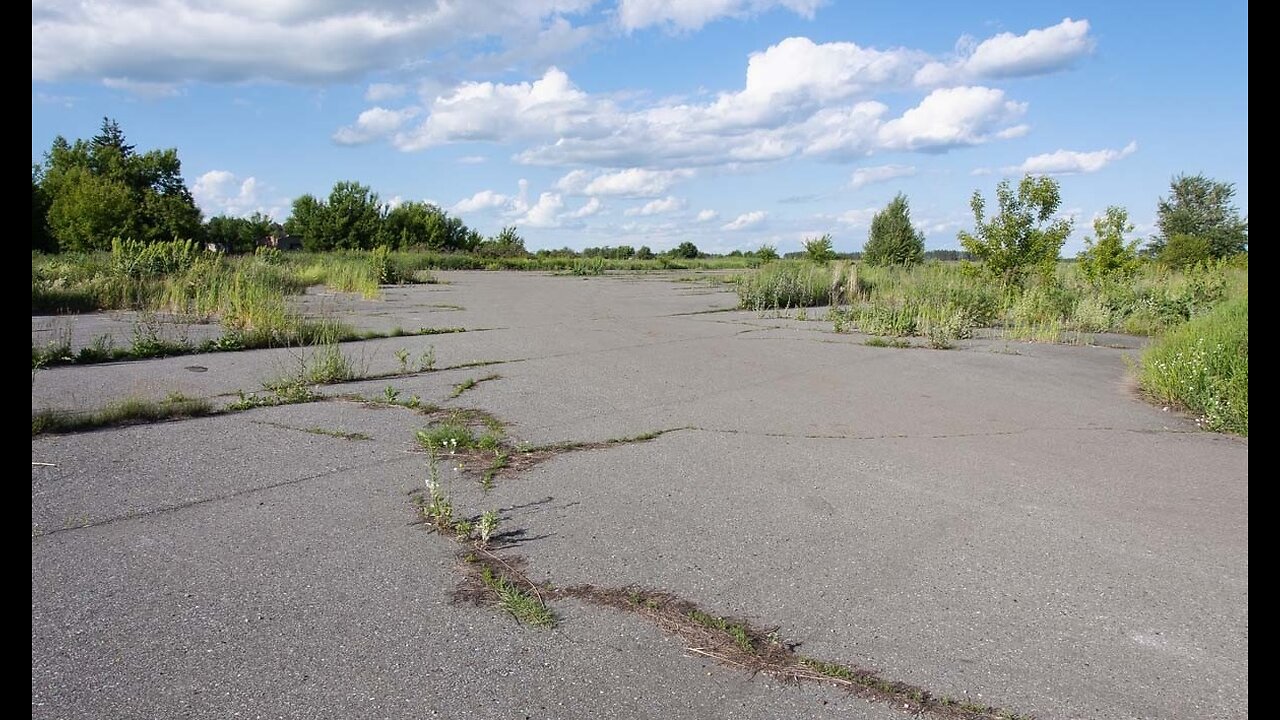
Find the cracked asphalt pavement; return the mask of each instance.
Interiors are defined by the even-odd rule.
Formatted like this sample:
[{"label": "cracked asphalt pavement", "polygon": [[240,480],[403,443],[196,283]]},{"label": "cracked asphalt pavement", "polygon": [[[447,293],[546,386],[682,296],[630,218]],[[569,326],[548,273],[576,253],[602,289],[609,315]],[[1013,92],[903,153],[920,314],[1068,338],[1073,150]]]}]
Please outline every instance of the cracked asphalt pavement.
[{"label": "cracked asphalt pavement", "polygon": [[[503,364],[344,384],[323,392],[380,395],[386,386],[449,407],[485,409],[508,422],[515,441],[596,441],[679,427],[654,441],[560,455],[484,492],[474,481],[445,472],[454,503],[468,512],[499,509],[534,577],[562,584],[643,585],[676,593],[714,612],[776,626],[807,655],[872,667],[891,678],[1043,718],[1248,717],[1248,440],[1202,432],[1188,419],[1141,401],[1127,380],[1126,349],[971,340],[950,351],[866,347],[858,335],[834,335],[829,324],[728,312],[736,298],[722,285],[654,276],[576,278],[512,273],[440,273],[449,284],[392,288],[378,301],[312,295],[304,301],[365,329],[464,326],[469,332],[347,343],[343,351],[367,373],[394,371],[396,350],[435,351],[439,367],[489,361]],[[32,717],[455,718],[893,718],[902,713],[828,688],[785,686],[714,664],[635,618],[576,603],[559,603],[560,626],[551,631],[528,630],[494,609],[454,604],[456,546],[416,525],[408,492],[423,485],[427,464],[412,442],[425,419],[407,410],[331,401],[32,440]],[[162,398],[171,392],[224,400],[297,367],[298,351],[263,350],[45,370],[33,377],[32,410],[97,407],[124,397]],[[33,340],[58,331],[86,343],[98,328],[120,332],[120,318],[32,318]],[[493,372],[502,375],[449,400],[454,385]],[[368,441],[317,434],[314,429],[364,433]]]}]

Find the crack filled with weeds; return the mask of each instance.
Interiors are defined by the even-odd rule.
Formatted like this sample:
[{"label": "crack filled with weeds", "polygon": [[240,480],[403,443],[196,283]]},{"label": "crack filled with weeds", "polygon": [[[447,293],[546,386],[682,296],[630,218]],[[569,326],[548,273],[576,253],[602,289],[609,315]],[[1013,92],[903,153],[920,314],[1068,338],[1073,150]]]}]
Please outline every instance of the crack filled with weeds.
[{"label": "crack filled with weeds", "polygon": [[[962,720],[1021,720],[1024,716],[995,706],[933,693],[920,686],[887,678],[871,668],[801,655],[797,650],[800,644],[783,639],[777,627],[762,627],[745,619],[719,615],[677,594],[638,586],[608,587],[586,584],[558,587],[553,582],[531,580],[526,557],[509,552],[524,535],[520,531],[498,533],[499,513],[491,510],[478,516],[460,514],[441,485],[437,462],[447,454],[451,462],[479,447],[474,430],[457,416],[449,416],[416,436],[428,454],[428,477],[424,488],[412,492],[421,525],[462,545],[457,555],[461,575],[453,600],[499,608],[527,627],[554,627],[558,620],[552,601],[574,600],[640,617],[683,642],[688,652],[753,675],[763,674],[786,683],[811,683],[837,688],[870,701],[884,703],[911,714]],[[503,469],[527,468],[558,453],[611,447],[623,444],[651,441],[671,431],[695,428],[678,428],[595,442],[568,442],[514,450],[515,456],[503,457],[501,449],[494,451]],[[482,417],[490,430],[504,426],[488,413],[472,416],[472,421]],[[498,460],[485,473],[485,482],[492,482]],[[496,448],[511,448],[504,435],[495,441]]]},{"label": "crack filled with weeds", "polygon": [[468,378],[454,387],[449,399],[455,399],[482,383],[497,380],[502,378],[501,374],[494,373],[480,378]]},{"label": "crack filled with weeds", "polygon": [[301,427],[278,422],[263,420],[251,420],[252,423],[312,434],[344,439],[351,441],[368,441],[373,440],[372,436],[359,432],[351,432],[316,426],[310,427]]}]

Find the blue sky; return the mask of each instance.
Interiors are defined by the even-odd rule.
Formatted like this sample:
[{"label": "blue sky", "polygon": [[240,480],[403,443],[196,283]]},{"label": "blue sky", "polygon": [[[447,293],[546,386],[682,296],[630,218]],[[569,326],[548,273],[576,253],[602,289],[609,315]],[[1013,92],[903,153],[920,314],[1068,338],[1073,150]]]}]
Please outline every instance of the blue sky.
[{"label": "blue sky", "polygon": [[628,244],[663,249],[689,239],[705,250],[752,249],[766,242],[793,251],[805,236],[830,232],[841,251],[861,248],[873,210],[904,191],[930,248],[957,248],[956,231],[972,225],[967,199],[976,188],[990,195],[1000,178],[1050,172],[1062,183],[1063,212],[1077,219],[1066,253],[1078,249],[1092,217],[1111,204],[1125,206],[1143,237],[1153,231],[1155,204],[1175,173],[1198,172],[1237,184],[1239,208],[1248,213],[1248,8],[1244,2],[823,2],[819,0],[377,0],[359,3],[338,0],[34,0],[32,10],[32,160],[38,161],[55,136],[89,137],[105,115],[116,118],[139,147],[178,147],[186,178],[206,215],[266,211],[283,220],[294,196],[326,193],[338,179],[366,182],[386,201],[431,200],[487,234],[515,224],[530,248]]}]

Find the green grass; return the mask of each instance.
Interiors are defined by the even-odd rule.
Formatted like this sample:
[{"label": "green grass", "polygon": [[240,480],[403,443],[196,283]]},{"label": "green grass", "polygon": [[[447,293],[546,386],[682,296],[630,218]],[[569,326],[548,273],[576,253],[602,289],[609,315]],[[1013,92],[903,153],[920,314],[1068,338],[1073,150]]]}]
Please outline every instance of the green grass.
[{"label": "green grass", "polygon": [[140,423],[156,422],[164,420],[208,416],[218,412],[211,403],[203,399],[189,398],[176,393],[161,401],[153,401],[131,398],[110,404],[98,410],[80,413],[44,411],[32,415],[32,436],[50,433],[68,433]]},{"label": "green grass", "polygon": [[494,595],[497,602],[501,607],[522,623],[534,627],[553,627],[556,622],[555,614],[534,594],[518,586],[509,579],[495,572],[487,566],[481,566],[480,571],[480,579]]},{"label": "green grass", "polygon": [[1194,413],[1207,428],[1248,436],[1248,299],[1247,295],[1228,301],[1213,310],[1169,331],[1143,354],[1139,368],[1139,380],[1144,391],[1156,400]]},{"label": "green grass", "polygon": [[464,393],[472,389],[481,383],[501,379],[502,376],[498,374],[492,374],[479,378],[469,378],[454,386],[453,390],[450,396],[451,400],[459,397]]},{"label": "green grass", "polygon": [[738,647],[745,652],[751,653],[755,651],[755,645],[746,626],[740,623],[695,609],[688,612],[689,619],[707,628],[723,631],[730,636]]},{"label": "green grass", "polygon": [[434,424],[426,429],[417,432],[417,439],[420,445],[429,450],[442,450],[447,451],[472,449],[477,446],[477,439],[473,430],[465,423],[458,420],[451,419],[443,422]]},{"label": "green grass", "polygon": [[902,349],[912,347],[910,343],[900,338],[888,338],[875,336],[867,339],[864,344],[871,347],[894,348]]},{"label": "green grass", "polygon": [[817,305],[833,305],[828,317],[837,333],[855,330],[866,334],[893,337],[923,336],[931,347],[944,348],[982,328],[994,328],[1005,338],[1049,342],[1087,342],[1093,333],[1112,332],[1155,336],[1209,311],[1220,302],[1248,293],[1247,259],[1233,259],[1176,271],[1148,262],[1131,281],[1094,283],[1085,278],[1075,263],[1062,262],[1053,277],[1021,286],[1004,283],[968,269],[964,264],[933,262],[911,267],[872,267],[835,262],[824,267],[801,261],[779,261],[736,277],[740,307],[761,312],[780,312]]}]

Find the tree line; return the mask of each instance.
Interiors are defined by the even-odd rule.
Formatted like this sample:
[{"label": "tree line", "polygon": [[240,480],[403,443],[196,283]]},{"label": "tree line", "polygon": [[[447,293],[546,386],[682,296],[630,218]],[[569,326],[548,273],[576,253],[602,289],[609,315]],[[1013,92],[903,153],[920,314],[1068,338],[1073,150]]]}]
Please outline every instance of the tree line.
[{"label": "tree line", "polygon": [[[46,252],[104,250],[117,238],[144,242],[185,239],[214,243],[235,252],[251,251],[264,237],[280,231],[299,238],[305,250],[413,248],[496,257],[522,257],[530,254],[513,226],[487,238],[437,206],[426,202],[384,203],[370,187],[350,180],[336,183],[326,198],[307,194],[295,199],[283,227],[261,212],[248,217],[216,216],[205,221],[184,181],[176,148],[138,152],[115,121],[105,117],[97,136],[70,142],[59,135],[40,163],[32,166],[32,249]],[[931,259],[980,261],[989,273],[1017,282],[1033,272],[1050,272],[1074,227],[1072,219],[1057,216],[1062,203],[1058,182],[1049,177],[1026,176],[1015,186],[1007,179],[996,187],[994,215],[986,217],[987,199],[977,190],[969,201],[975,228],[957,235],[963,250],[924,251],[924,234],[912,223],[908,198],[900,193],[873,217],[862,252],[839,255],[830,235],[807,239],[803,252],[787,254],[823,263],[842,256],[877,265],[909,265]],[[1124,208],[1112,206],[1096,219],[1079,260],[1086,275],[1107,276],[1130,274],[1144,255],[1176,268],[1248,251],[1248,223],[1234,206],[1235,186],[1197,174],[1174,177],[1168,196],[1157,200],[1157,232],[1143,247]],[[566,254],[619,259],[647,259],[655,256],[650,247],[589,247],[578,253],[570,249],[538,251],[540,255]],[[685,241],[665,253],[676,258],[695,258],[705,255],[691,242]],[[779,257],[775,247],[766,245],[754,251],[733,253],[767,261]]]}]

